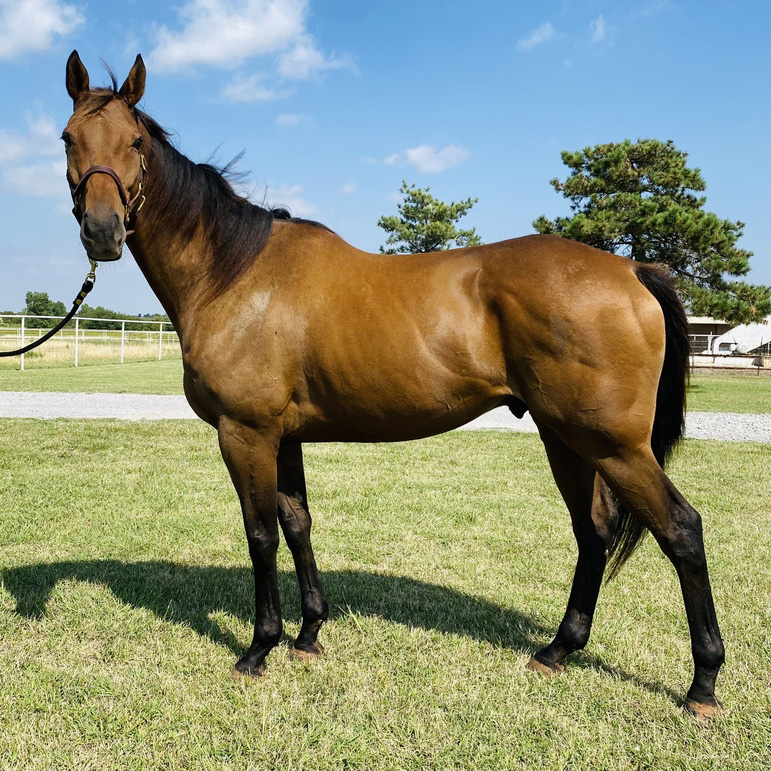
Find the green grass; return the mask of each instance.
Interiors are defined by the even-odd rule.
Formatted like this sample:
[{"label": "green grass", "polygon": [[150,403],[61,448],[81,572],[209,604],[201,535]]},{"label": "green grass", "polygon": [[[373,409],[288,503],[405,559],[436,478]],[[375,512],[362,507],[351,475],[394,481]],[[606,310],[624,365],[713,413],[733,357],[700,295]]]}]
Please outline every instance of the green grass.
[{"label": "green grass", "polygon": [[771,412],[771,377],[764,375],[740,373],[730,374],[725,373],[713,374],[703,371],[692,375],[687,408],[694,411],[758,414]]},{"label": "green grass", "polygon": [[0,391],[56,392],[182,394],[182,361],[178,359],[156,360],[110,364],[87,364],[76,368],[72,366],[37,368],[33,365],[23,371],[6,369],[0,369]]},{"label": "green grass", "polygon": [[[119,364],[87,364],[81,367],[31,368],[23,371],[0,368],[0,391],[46,391],[173,394],[182,393],[182,363],[178,358],[160,361],[148,361]],[[693,411],[756,413],[771,413],[771,377],[746,374],[711,374],[699,372],[693,375],[689,395],[688,408]]]},{"label": "green grass", "polygon": [[546,681],[523,666],[534,649],[550,640],[564,610],[576,554],[568,516],[555,491],[537,437],[497,432],[456,433],[416,443],[373,446],[325,445],[307,447],[306,460],[316,553],[332,612],[321,636],[328,655],[308,664],[288,659],[288,639],[299,631],[299,598],[288,549],[281,547],[279,567],[287,640],[269,656],[267,676],[255,682],[233,682],[226,675],[250,641],[253,612],[250,572],[238,507],[212,431],[198,422],[125,423],[109,421],[5,421],[0,432],[0,651],[0,765],[4,768],[134,767],[151,768],[607,768],[760,769],[768,766],[771,724],[767,642],[771,619],[771,518],[765,481],[771,458],[771,445],[686,441],[674,464],[672,477],[703,515],[714,593],[729,657],[717,684],[727,715],[711,725],[697,724],[679,708],[692,668],[682,600],[672,568],[650,538],[615,581],[603,590],[588,650],[573,657],[564,676]]}]

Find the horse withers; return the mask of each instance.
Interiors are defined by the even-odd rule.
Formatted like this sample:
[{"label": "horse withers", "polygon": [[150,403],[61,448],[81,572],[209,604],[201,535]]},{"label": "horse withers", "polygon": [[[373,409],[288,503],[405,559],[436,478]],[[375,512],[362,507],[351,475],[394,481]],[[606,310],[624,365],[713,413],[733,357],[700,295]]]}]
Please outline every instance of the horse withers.
[{"label": "horse withers", "polygon": [[182,350],[185,394],[195,412],[217,430],[222,454],[240,500],[255,580],[254,640],[235,666],[236,675],[259,675],[282,633],[276,561],[280,527],[293,554],[301,591],[303,625],[293,648],[298,656],[315,656],[323,652],[317,636],[328,612],[311,545],[301,444],[316,441],[396,441],[424,437],[452,429],[497,406],[508,405],[517,416],[529,410],[540,432],[556,483],[570,512],[579,553],[566,613],[553,641],[533,655],[529,667],[550,674],[562,671],[567,656],[586,645],[605,566],[617,571],[649,529],[679,575],[690,632],[695,670],[685,704],[697,717],[711,717],[721,711],[713,689],[724,654],[709,583],[700,517],[662,470],[666,457],[682,435],[688,362],[687,326],[683,309],[666,272],[554,236],[530,236],[482,246],[421,255],[377,255],[355,249],[325,227],[258,206],[239,196],[215,167],[190,161],[173,147],[164,128],[137,107],[145,87],[145,66],[139,56],[122,87],[95,88],[75,51],[67,62],[66,83],[75,108],[64,132],[69,178],[85,251],[95,260],[118,260],[125,242],[177,329]]}]

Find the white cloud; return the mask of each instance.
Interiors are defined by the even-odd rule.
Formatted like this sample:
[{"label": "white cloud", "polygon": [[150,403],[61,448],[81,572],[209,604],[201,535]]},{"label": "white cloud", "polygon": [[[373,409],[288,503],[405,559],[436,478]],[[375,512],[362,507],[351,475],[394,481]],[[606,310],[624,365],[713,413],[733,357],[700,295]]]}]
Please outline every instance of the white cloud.
[{"label": "white cloud", "polygon": [[3,169],[2,175],[4,187],[12,188],[15,192],[29,196],[50,197],[57,198],[61,197],[67,188],[65,180],[66,163],[63,159],[49,160],[36,163]]},{"label": "white cloud", "polygon": [[6,130],[0,130],[0,176],[4,187],[25,195],[59,197],[66,195],[67,188],[64,179],[66,168],[63,149],[55,121],[50,116],[39,116],[35,117],[28,115],[26,119],[28,129],[26,133],[11,132]]},{"label": "white cloud", "polygon": [[645,4],[636,12],[630,15],[630,18],[634,20],[643,17],[653,15],[669,7],[669,3],[668,0],[653,0],[653,1]]},{"label": "white cloud", "polygon": [[343,195],[351,195],[357,191],[357,185],[353,181],[349,181],[342,185],[339,192]]},{"label": "white cloud", "polygon": [[[306,79],[322,71],[352,66],[346,57],[328,56],[322,52],[306,28],[309,0],[188,0],[177,10],[179,25],[173,28],[163,24],[155,29],[155,47],[150,55],[151,66],[158,71],[179,71],[204,66],[236,70],[255,57],[271,57],[271,66],[275,66],[278,77],[285,79]],[[269,88],[258,83],[259,77],[241,75],[239,80],[228,87],[228,94],[256,93],[251,99],[236,97],[237,101],[251,101],[268,98]]]},{"label": "white cloud", "polygon": [[591,43],[598,43],[604,40],[607,32],[604,18],[601,13],[597,18],[592,21],[589,26],[590,34]]},{"label": "white cloud", "polygon": [[552,39],[556,36],[556,31],[550,22],[545,22],[536,28],[526,37],[519,39],[516,44],[517,49],[521,51],[528,51]]},{"label": "white cloud", "polygon": [[303,191],[301,185],[291,185],[283,184],[272,190],[268,190],[267,197],[270,202],[269,207],[283,207],[287,208],[292,216],[299,217],[312,217],[317,215],[318,211],[317,207],[313,204],[304,199],[301,195]]},{"label": "white cloud", "polygon": [[222,91],[222,96],[226,101],[236,103],[249,103],[259,101],[269,101],[286,98],[291,93],[287,91],[278,91],[263,84],[263,76],[256,74],[248,76],[238,73]]},{"label": "white cloud", "polygon": [[386,165],[390,166],[395,165],[398,161],[400,156],[397,152],[386,157],[383,162]]},{"label": "white cloud", "polygon": [[470,153],[464,148],[455,144],[451,144],[438,151],[434,145],[422,145],[406,150],[406,158],[408,163],[417,167],[418,171],[430,173],[438,173],[467,161]]},{"label": "white cloud", "polygon": [[18,160],[24,156],[26,152],[26,138],[19,135],[13,134],[5,130],[0,130],[0,167],[12,163]]},{"label": "white cloud", "polygon": [[79,9],[73,5],[68,5],[57,0],[0,0],[0,59],[11,60],[25,53],[44,51],[50,47],[57,36],[65,36],[84,24],[85,20]]},{"label": "white cloud", "polygon": [[278,64],[278,71],[283,77],[293,79],[306,79],[317,73],[327,69],[338,69],[351,66],[349,60],[344,57],[340,58],[335,56],[327,57],[317,49],[313,40],[309,35],[303,34],[295,43],[291,49],[281,54]]},{"label": "white cloud", "polygon": [[238,67],[250,57],[277,53],[287,49],[303,34],[308,0],[194,0],[189,0],[177,11],[183,29],[174,31],[163,25],[156,29],[156,46],[150,57],[154,67],[161,70],[174,71],[198,65],[207,65],[230,69]]},{"label": "white cloud", "polygon": [[280,126],[289,127],[305,127],[312,126],[314,122],[311,116],[299,114],[281,114],[276,117],[276,124]]}]

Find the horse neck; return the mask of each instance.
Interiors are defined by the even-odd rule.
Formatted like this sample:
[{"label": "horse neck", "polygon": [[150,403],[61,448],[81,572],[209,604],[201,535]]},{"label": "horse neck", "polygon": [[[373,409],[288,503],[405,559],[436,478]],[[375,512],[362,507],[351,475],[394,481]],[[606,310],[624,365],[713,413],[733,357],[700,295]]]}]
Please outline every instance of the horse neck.
[{"label": "horse neck", "polygon": [[[210,280],[207,268],[208,254],[200,228],[192,228],[193,232],[183,232],[182,224],[175,212],[185,211],[185,190],[183,184],[174,189],[156,151],[149,155],[144,191],[145,201],[131,223],[133,231],[126,241],[130,250],[145,277],[178,331],[182,330],[195,307],[201,305],[210,289]],[[171,208],[167,203],[173,199],[178,203]],[[189,221],[185,229],[191,230]]]}]

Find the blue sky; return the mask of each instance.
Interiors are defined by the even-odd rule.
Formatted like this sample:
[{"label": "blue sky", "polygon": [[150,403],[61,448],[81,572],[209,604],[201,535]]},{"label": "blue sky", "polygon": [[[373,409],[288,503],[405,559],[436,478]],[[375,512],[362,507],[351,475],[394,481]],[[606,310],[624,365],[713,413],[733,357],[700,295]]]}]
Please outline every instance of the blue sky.
[{"label": "blue sky", "polygon": [[[138,52],[149,67],[143,108],[175,133],[177,146],[192,159],[227,161],[244,150],[240,165],[253,200],[288,206],[294,214],[319,219],[359,248],[376,251],[386,237],[376,224],[381,214],[394,213],[401,180],[427,187],[442,200],[480,199],[462,224],[475,227],[485,242],[531,233],[536,216],[567,214],[567,203],[547,182],[566,175],[559,151],[628,138],[672,139],[707,182],[707,209],[747,224],[739,245],[754,252],[750,281],[771,284],[771,220],[768,209],[771,48],[768,44],[771,6],[763,1],[699,2],[692,0],[544,0],[538,3],[497,0],[182,0],[164,5],[156,0],[0,0],[0,265],[0,310],[20,310],[27,290],[47,291],[53,299],[71,302],[87,269],[67,191],[60,134],[72,108],[64,87],[65,61],[75,47],[97,85],[110,82],[99,59],[113,66],[121,83]],[[131,314],[161,311],[128,252],[118,264],[101,267],[91,302]]]}]

